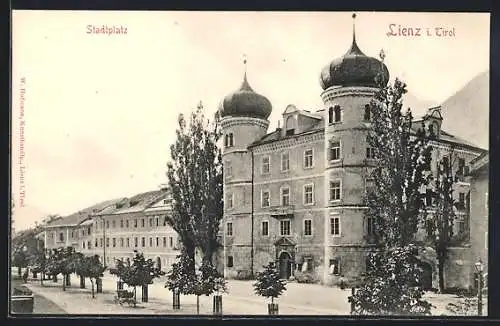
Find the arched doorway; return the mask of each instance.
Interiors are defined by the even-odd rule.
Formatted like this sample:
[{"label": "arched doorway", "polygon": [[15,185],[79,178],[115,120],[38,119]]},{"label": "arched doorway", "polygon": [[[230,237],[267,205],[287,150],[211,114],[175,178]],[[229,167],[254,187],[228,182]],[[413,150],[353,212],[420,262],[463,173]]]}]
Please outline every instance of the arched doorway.
[{"label": "arched doorway", "polygon": [[289,253],[284,251],[280,254],[279,259],[279,266],[280,278],[288,280],[290,278],[291,274],[291,269],[292,259]]},{"label": "arched doorway", "polygon": [[423,271],[421,284],[423,289],[427,291],[432,289],[432,267],[429,263],[420,261],[419,266],[422,270]]},{"label": "arched doorway", "polygon": [[159,258],[158,256],[156,259],[156,266],[160,271],[162,266],[161,260],[160,256]]}]

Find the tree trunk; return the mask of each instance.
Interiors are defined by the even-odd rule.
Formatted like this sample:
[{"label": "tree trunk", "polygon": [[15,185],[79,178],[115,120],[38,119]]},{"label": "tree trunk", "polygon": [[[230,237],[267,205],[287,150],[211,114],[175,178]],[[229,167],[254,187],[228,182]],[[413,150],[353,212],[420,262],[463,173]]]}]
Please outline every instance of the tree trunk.
[{"label": "tree trunk", "polygon": [[97,293],[102,293],[102,280],[99,276],[98,278],[96,278]]},{"label": "tree trunk", "polygon": [[65,276],[66,282],[66,286],[69,287],[71,286],[71,276],[72,275],[68,274]]},{"label": "tree trunk", "polygon": [[62,283],[63,287],[63,291],[66,291],[66,275],[63,274],[63,278]]},{"label": "tree trunk", "polygon": [[36,280],[38,273],[36,272],[32,272],[34,280],[35,278]]},{"label": "tree trunk", "polygon": [[85,289],[86,285],[85,284],[85,277],[81,276],[80,277],[80,287],[81,289]]},{"label": "tree trunk", "polygon": [[147,301],[148,303],[148,285],[146,284],[147,285],[142,285],[142,292],[141,301],[146,303]]},{"label": "tree trunk", "polygon": [[440,293],[444,293],[445,291],[444,272],[444,264],[445,262],[443,257],[438,257],[438,267],[439,285],[439,289]]},{"label": "tree trunk", "polygon": [[44,286],[44,283],[43,282],[45,278],[45,273],[43,272],[41,272],[41,276],[40,281],[41,286]]},{"label": "tree trunk", "polygon": [[22,275],[22,270],[20,266],[17,267],[18,275],[20,278]]},{"label": "tree trunk", "polygon": [[197,315],[199,315],[199,295],[195,296],[197,297]]},{"label": "tree trunk", "polygon": [[94,286],[94,282],[92,278],[90,279],[91,283],[91,286],[92,298],[95,298]]},{"label": "tree trunk", "polygon": [[55,275],[52,275],[52,279],[54,283],[57,283],[58,281],[57,274],[53,274]]},{"label": "tree trunk", "polygon": [[136,286],[134,286],[134,300],[136,303]]}]

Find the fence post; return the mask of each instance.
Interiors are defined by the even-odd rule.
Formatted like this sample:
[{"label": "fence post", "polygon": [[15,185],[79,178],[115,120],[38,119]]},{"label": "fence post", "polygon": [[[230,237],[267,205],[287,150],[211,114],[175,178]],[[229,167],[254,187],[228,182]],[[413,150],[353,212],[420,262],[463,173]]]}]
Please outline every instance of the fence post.
[{"label": "fence post", "polygon": [[355,308],[355,304],[353,299],[354,299],[355,292],[355,288],[353,286],[351,289],[351,315],[354,314]]}]

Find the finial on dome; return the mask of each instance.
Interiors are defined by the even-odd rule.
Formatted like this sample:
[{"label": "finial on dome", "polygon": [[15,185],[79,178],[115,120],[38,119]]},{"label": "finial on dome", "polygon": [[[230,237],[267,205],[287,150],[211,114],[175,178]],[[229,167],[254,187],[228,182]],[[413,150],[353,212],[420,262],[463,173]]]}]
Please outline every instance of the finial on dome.
[{"label": "finial on dome", "polygon": [[353,43],[356,43],[355,32],[355,23],[356,13],[354,13],[352,14],[353,22]]},{"label": "finial on dome", "polygon": [[242,85],[240,89],[242,90],[253,91],[253,90],[249,84],[247,78],[247,58],[246,54],[243,54],[244,74],[244,79]]}]

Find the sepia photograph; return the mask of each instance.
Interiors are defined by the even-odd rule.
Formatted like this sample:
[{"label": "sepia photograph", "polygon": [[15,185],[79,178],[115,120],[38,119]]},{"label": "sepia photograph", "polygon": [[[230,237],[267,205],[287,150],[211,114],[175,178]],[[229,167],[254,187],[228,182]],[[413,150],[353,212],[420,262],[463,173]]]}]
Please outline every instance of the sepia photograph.
[{"label": "sepia photograph", "polygon": [[9,297],[9,316],[133,315],[156,316],[366,316],[488,316],[490,13],[405,12],[137,11],[12,10],[11,167]]}]

